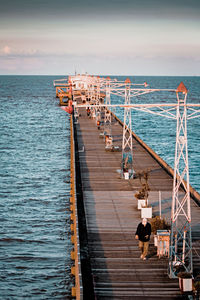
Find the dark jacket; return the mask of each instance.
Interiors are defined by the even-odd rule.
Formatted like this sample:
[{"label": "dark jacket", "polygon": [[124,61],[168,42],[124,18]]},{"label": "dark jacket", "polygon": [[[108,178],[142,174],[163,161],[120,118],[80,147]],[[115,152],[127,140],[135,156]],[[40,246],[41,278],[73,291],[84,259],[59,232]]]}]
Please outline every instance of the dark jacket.
[{"label": "dark jacket", "polygon": [[[135,234],[136,235],[140,236],[139,237],[139,240],[143,242],[146,242],[150,240],[151,230],[151,224],[147,222],[146,226],[143,225],[142,222],[140,223],[139,224],[137,228],[137,230]],[[148,238],[145,238],[146,235],[148,235]]]}]

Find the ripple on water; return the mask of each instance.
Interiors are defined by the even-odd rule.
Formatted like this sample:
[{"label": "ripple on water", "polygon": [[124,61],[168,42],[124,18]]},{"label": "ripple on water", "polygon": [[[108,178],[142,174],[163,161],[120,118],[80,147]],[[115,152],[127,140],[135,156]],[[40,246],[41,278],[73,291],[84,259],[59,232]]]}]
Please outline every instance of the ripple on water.
[{"label": "ripple on water", "polygon": [[[71,249],[70,230],[69,193],[70,189],[69,180],[70,169],[69,134],[70,129],[68,116],[58,107],[52,82],[54,77],[40,76],[0,76],[0,83],[2,94],[0,116],[1,123],[0,132],[1,136],[0,145],[1,162],[0,175],[1,182],[0,199],[1,214],[0,245],[0,294],[2,299],[68,299],[71,294],[72,279],[70,274],[71,262],[70,253]],[[48,98],[43,91],[45,87],[49,92]]]}]

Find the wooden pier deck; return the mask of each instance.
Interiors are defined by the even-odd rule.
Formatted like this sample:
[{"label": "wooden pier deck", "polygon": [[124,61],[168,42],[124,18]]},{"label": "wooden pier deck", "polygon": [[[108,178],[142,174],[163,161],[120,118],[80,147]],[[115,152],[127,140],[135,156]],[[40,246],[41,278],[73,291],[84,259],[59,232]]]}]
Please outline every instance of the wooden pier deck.
[{"label": "wooden pier deck", "polygon": [[[83,200],[85,211],[89,253],[94,289],[95,299],[178,299],[182,299],[178,285],[178,279],[169,279],[167,272],[167,266],[168,262],[167,258],[158,258],[156,254],[156,249],[151,238],[148,260],[143,262],[140,258],[140,252],[138,246],[138,242],[135,238],[135,232],[138,224],[141,220],[134,194],[139,188],[139,180],[135,179],[125,180],[120,177],[121,152],[105,152],[105,141],[98,136],[100,132],[97,128],[96,121],[88,118],[85,109],[81,108],[79,112],[81,115],[77,124],[74,124],[76,135],[78,151]],[[167,173],[149,153],[135,140],[133,140],[134,159],[133,163],[135,171],[143,170],[147,168],[151,168],[149,183],[151,191],[150,190],[149,201],[153,208],[153,215],[159,215],[159,191],[161,191],[162,199],[162,214],[169,219],[171,208],[172,178]],[[199,221],[200,213],[200,208],[192,199],[192,231],[194,242],[199,253],[200,246],[200,225]],[[119,123],[113,119],[112,130],[112,134],[115,146],[121,146],[122,142],[122,127]],[[198,257],[194,252],[194,262],[195,268],[200,268],[200,262]]]}]

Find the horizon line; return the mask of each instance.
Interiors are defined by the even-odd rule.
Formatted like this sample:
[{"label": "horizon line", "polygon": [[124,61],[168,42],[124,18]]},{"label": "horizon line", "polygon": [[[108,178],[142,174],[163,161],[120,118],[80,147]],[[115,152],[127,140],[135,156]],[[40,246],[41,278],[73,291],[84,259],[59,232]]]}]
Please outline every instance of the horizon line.
[{"label": "horizon line", "polygon": [[[75,74],[78,75],[85,75],[87,74],[93,76],[124,76],[122,77],[128,76],[135,77],[133,76],[144,77],[200,77],[200,73],[199,75],[166,75],[168,74],[162,75],[143,75],[131,74],[133,75],[127,74],[122,74],[124,75],[116,74],[92,74],[85,72],[87,73],[81,73]],[[0,76],[74,76],[76,75],[74,74],[40,74],[0,74]]]}]

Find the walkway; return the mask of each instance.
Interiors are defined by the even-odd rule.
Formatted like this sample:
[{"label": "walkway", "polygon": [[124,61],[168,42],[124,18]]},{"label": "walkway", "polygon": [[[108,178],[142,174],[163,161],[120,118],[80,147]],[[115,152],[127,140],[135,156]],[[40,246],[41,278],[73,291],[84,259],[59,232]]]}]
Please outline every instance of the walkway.
[{"label": "walkway", "polygon": [[[153,235],[151,240],[148,260],[143,262],[140,258],[140,253],[138,247],[138,242],[134,238],[136,228],[140,220],[140,211],[137,210],[137,203],[134,197],[134,193],[140,186],[139,179],[123,180],[120,175],[121,152],[106,152],[104,140],[98,136],[100,132],[97,128],[96,121],[88,118],[86,114],[86,110],[82,108],[78,110],[81,115],[78,124],[75,125],[79,149],[84,145],[85,152],[79,152],[79,158],[80,166],[88,236],[89,249],[96,299],[177,299],[181,298],[177,279],[169,279],[167,273],[167,266],[168,262],[167,258],[158,259],[156,255],[156,249],[153,244]],[[133,140],[134,160],[133,162],[135,171],[143,170],[147,168],[151,168],[149,183],[151,189],[149,199],[150,204],[153,206],[153,214],[158,216],[159,212],[158,202],[159,192],[161,190],[162,200],[162,213],[168,218],[170,217],[171,203],[172,179],[150,155],[144,149],[137,141]],[[197,248],[200,240],[200,226],[199,221],[200,209],[193,200],[192,202],[193,228],[192,228],[195,241]],[[112,131],[115,146],[121,146],[122,142],[122,128],[120,124],[113,120]],[[195,257],[194,261],[195,267],[200,267],[199,259]]]}]

